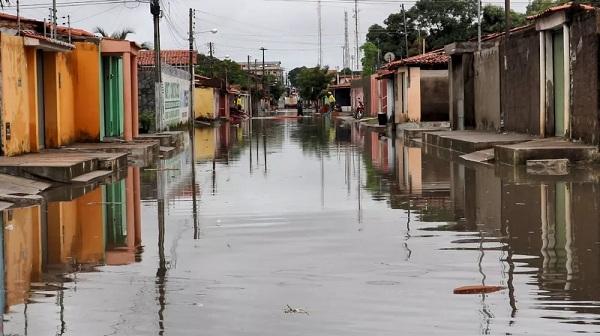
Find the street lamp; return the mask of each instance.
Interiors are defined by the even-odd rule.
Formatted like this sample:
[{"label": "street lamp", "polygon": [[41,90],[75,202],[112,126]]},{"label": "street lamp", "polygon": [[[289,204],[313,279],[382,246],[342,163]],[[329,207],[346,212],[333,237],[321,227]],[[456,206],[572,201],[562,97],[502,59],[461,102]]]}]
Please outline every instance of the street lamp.
[{"label": "street lamp", "polygon": [[197,35],[203,33],[210,33],[214,34],[218,33],[218,29],[216,28],[215,28],[208,30],[204,31],[200,31],[195,33]]}]

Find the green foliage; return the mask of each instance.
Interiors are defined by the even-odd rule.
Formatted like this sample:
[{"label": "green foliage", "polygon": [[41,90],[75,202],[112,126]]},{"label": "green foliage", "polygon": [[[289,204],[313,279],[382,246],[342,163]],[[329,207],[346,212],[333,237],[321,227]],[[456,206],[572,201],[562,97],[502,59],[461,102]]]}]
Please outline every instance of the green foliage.
[{"label": "green foliage", "polygon": [[328,73],[328,68],[313,67],[315,68],[307,68],[302,70],[298,75],[297,82],[301,97],[307,100],[317,101],[324,93],[334,76]]},{"label": "green foliage", "polygon": [[364,56],[361,60],[363,71],[363,76],[368,76],[373,74],[376,70],[376,66],[378,62],[378,49],[376,45],[370,42],[367,42],[360,47],[360,48]]},{"label": "green foliage", "polygon": [[[483,8],[482,17],[482,32],[486,34],[504,31],[505,29],[505,13],[504,8],[498,6],[492,5],[487,5]],[[526,24],[526,15],[511,10],[511,27],[515,27],[520,26]]]},{"label": "green foliage", "polygon": [[269,86],[269,92],[271,96],[272,96],[274,100],[278,100],[283,94],[285,92],[285,88],[282,83],[277,82],[274,78],[267,78],[267,82],[270,83]]},{"label": "green foliage", "polygon": [[122,30],[113,32],[112,34],[107,33],[107,31],[101,27],[99,27],[99,26],[95,28],[94,32],[102,36],[103,37],[105,37],[117,40],[126,40],[129,35],[135,33],[133,32],[135,31],[130,28],[125,28]]},{"label": "green foliage", "polygon": [[220,79],[228,82],[230,84],[234,84],[241,85],[242,89],[246,90],[252,86],[253,82],[247,72],[243,70],[239,64],[230,60],[221,60],[217,58],[204,55],[199,55],[198,59],[198,63],[195,69],[196,73],[207,77]]},{"label": "green foliage", "polygon": [[[382,55],[391,51],[398,57],[412,56],[421,52],[424,42],[427,50],[439,49],[450,43],[457,41],[464,41],[477,36],[477,2],[461,0],[419,0],[411,8],[406,11],[406,26],[408,45],[408,52],[405,46],[404,25],[403,14],[399,12],[390,14],[384,22],[384,26],[376,24],[370,27],[367,36],[367,41],[380,46]],[[499,32],[504,30],[504,9],[497,6],[488,5],[483,8],[482,19],[482,32],[487,33]],[[511,26],[516,27],[526,23],[526,15],[511,11]],[[541,2],[550,0],[533,0]]]},{"label": "green foliage", "polygon": [[340,74],[343,75],[349,76],[353,74],[353,71],[349,68],[343,68],[345,69],[341,70]]},{"label": "green foliage", "polygon": [[140,115],[140,126],[143,134],[144,133],[148,133],[153,130],[155,129],[155,112],[153,111],[143,111]]},{"label": "green foliage", "polygon": [[298,87],[298,84],[297,79],[300,72],[306,69],[308,69],[304,66],[300,67],[297,67],[288,72],[288,79],[292,87]]},{"label": "green foliage", "polygon": [[568,1],[552,0],[533,0],[532,2],[527,5],[526,14],[527,15],[534,15],[539,13],[547,9],[548,8],[567,2]]}]

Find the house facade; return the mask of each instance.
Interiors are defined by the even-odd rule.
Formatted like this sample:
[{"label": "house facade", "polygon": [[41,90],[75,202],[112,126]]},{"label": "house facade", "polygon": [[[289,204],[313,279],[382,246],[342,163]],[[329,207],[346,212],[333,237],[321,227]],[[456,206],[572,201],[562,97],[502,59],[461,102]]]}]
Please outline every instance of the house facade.
[{"label": "house facade", "polygon": [[[45,23],[40,21],[21,18],[19,26],[17,16],[0,13],[0,79],[2,83],[0,91],[1,120],[0,139],[2,155],[10,156],[39,151],[46,148],[56,148],[78,142],[98,142],[103,140],[105,135],[104,125],[111,123],[104,112],[112,110],[104,102],[106,92],[103,88],[101,57],[103,44],[99,38],[83,30],[58,27],[55,37],[51,38],[45,34],[46,30]],[[132,117],[136,111],[135,106],[131,105],[129,109],[120,109],[112,115],[120,121],[131,121],[127,130],[122,126],[123,131],[113,136],[129,140],[133,137],[133,128],[138,126]],[[120,96],[127,88],[122,85],[128,85],[127,78],[135,77],[135,72],[129,72],[118,85]]]},{"label": "house facade", "polygon": [[386,65],[378,77],[380,81],[380,93],[382,110],[388,114],[388,118],[396,123],[413,122],[448,121],[449,117],[448,111],[449,107],[448,96],[449,85],[448,74],[448,66],[449,58],[443,50],[437,50],[431,52],[392,62]]},{"label": "house facade", "polygon": [[598,39],[600,11],[592,6],[568,3],[547,10],[529,18],[531,24],[513,29],[507,37],[502,33],[486,37],[479,52],[474,42],[460,42],[446,46],[445,51],[451,55],[450,68],[450,80],[451,122],[453,129],[469,129],[517,132],[543,137],[561,137],[594,145],[600,144],[600,99],[597,94],[600,89],[599,81],[600,43]]}]

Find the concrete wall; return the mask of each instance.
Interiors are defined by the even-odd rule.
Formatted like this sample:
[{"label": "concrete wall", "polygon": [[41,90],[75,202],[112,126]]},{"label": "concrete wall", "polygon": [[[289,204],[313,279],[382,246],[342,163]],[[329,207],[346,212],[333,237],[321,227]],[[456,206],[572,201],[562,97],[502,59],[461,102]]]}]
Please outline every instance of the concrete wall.
[{"label": "concrete wall", "polygon": [[[23,38],[1,34],[0,41],[1,85],[1,103],[2,113],[0,129],[2,130],[2,149],[4,154],[10,156],[28,152],[31,150],[30,127],[30,117],[31,113],[29,95],[29,79]],[[8,133],[8,128],[10,128],[10,136]]]},{"label": "concrete wall", "polygon": [[539,57],[540,53],[539,36],[537,31],[533,27],[512,34],[507,43],[503,38],[500,44],[500,59],[504,58],[503,51],[506,43],[506,62],[502,63],[500,69],[501,91],[501,109],[504,114],[505,130],[536,135],[540,134],[539,119],[540,104],[539,100],[540,90],[540,62]]},{"label": "concrete wall", "polygon": [[452,55],[449,67],[449,75],[450,83],[449,87],[450,97],[450,118],[452,129],[466,129],[475,128],[474,105],[474,81],[473,58],[473,54],[461,54],[457,55]]},{"label": "concrete wall", "polygon": [[420,111],[421,109],[420,121],[449,121],[449,89],[448,70],[420,70]]},{"label": "concrete wall", "polygon": [[194,118],[213,119],[218,119],[218,92],[215,92],[219,89],[211,88],[195,88],[194,93]]},{"label": "concrete wall", "polygon": [[84,42],[76,42],[76,48],[72,53],[68,54],[72,61],[73,69],[69,69],[75,73],[73,77],[74,101],[75,108],[74,119],[74,136],[77,141],[100,141],[101,118],[103,118],[101,107],[100,68],[100,57],[98,45],[94,43]]},{"label": "concrete wall", "polygon": [[600,49],[598,34],[597,21],[598,11],[577,14],[573,16],[570,31],[571,69],[571,138],[579,140],[596,145],[600,144],[600,108],[599,101],[600,87],[598,82],[600,78],[599,67]]},{"label": "concrete wall", "polygon": [[476,129],[480,130],[495,131],[499,130],[501,117],[500,104],[500,63],[498,45],[475,53],[474,58],[474,108]]},{"label": "concrete wall", "polygon": [[421,70],[417,67],[402,67],[398,69],[397,74],[396,88],[398,93],[396,101],[396,122],[398,123],[410,121],[413,122],[417,122],[421,121]]}]

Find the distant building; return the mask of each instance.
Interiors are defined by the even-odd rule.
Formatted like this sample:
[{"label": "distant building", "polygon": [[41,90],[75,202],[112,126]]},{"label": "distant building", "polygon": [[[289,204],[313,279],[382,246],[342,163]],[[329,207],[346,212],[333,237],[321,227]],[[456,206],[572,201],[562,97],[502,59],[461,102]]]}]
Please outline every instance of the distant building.
[{"label": "distant building", "polygon": [[[265,62],[265,73],[268,75],[274,76],[277,82],[282,83],[284,82],[284,69],[281,65],[280,60],[275,62]],[[252,63],[251,61],[250,66],[250,72],[257,75],[262,75],[263,73],[262,62]],[[237,62],[242,68],[242,70],[247,71],[248,69],[248,62]]]}]

